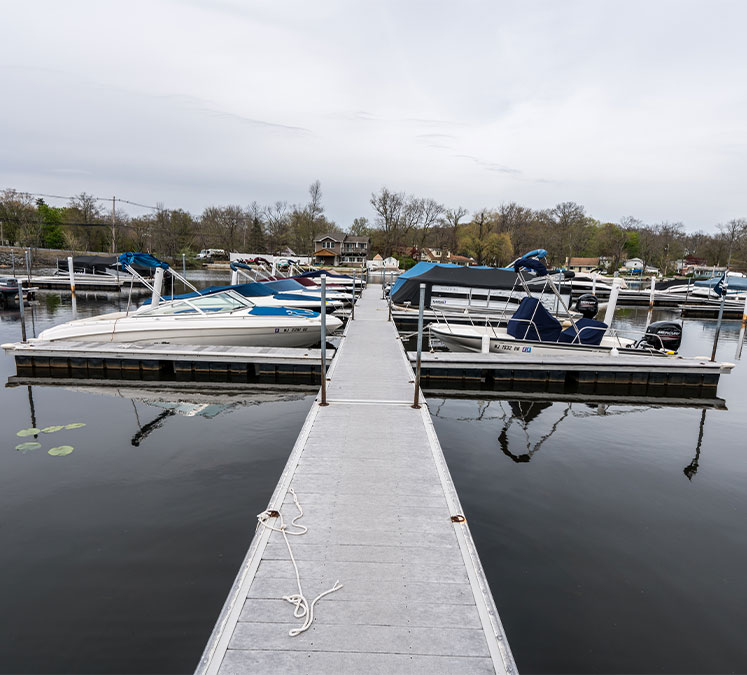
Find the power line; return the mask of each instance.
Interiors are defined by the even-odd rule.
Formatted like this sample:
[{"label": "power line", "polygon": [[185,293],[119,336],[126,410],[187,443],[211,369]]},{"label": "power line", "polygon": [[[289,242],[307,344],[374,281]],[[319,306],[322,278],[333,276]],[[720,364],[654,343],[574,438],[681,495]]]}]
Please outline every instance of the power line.
[{"label": "power line", "polygon": [[[74,201],[77,197],[64,196],[41,193],[34,193],[15,190],[19,195],[28,195],[32,197],[37,197],[59,199],[70,201]],[[117,201],[156,211],[163,210],[156,206],[152,206],[128,200],[115,197]],[[112,197],[102,198],[91,195],[92,198],[97,201],[108,202],[112,201]]]}]

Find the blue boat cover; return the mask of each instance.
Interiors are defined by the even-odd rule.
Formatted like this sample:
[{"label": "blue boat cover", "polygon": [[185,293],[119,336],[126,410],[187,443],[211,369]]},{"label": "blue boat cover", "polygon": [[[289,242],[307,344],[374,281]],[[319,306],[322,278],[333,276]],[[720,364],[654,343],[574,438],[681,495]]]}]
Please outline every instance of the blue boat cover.
[{"label": "blue boat cover", "polygon": [[541,260],[534,258],[523,258],[516,261],[513,267],[514,272],[519,273],[522,268],[532,271],[538,276],[546,276],[548,273],[546,266]]},{"label": "blue boat cover", "polygon": [[153,256],[145,253],[126,252],[119,255],[119,262],[130,266],[137,265],[148,268],[155,268],[160,267],[164,269],[164,270],[169,269],[169,264],[159,260]]},{"label": "blue boat cover", "polygon": [[715,277],[705,280],[694,281],[694,285],[700,287],[711,287],[719,296],[723,295],[723,285],[727,284],[726,292],[734,292],[747,290],[747,278],[730,276],[725,280],[725,273],[719,277]]},{"label": "blue boat cover", "polygon": [[600,345],[605,332],[608,327],[606,323],[596,320],[583,317],[575,320],[575,324],[562,331],[558,341],[562,343],[571,343],[596,346]]},{"label": "blue boat cover", "polygon": [[294,279],[281,279],[265,282],[264,282],[267,287],[272,289],[277,292],[298,291],[307,291],[308,288]]},{"label": "blue boat cover", "polygon": [[518,308],[509,321],[507,329],[508,334],[519,340],[530,340],[546,342],[557,342],[561,333],[562,326],[539,301],[536,297],[524,297]]},{"label": "blue boat cover", "polygon": [[297,308],[275,307],[257,306],[250,310],[249,314],[260,316],[275,316],[312,318],[320,316],[319,313],[310,310]]},{"label": "blue boat cover", "polygon": [[[455,264],[445,263],[418,262],[415,266],[404,272],[399,275],[396,280],[390,294],[393,297],[405,283],[410,278],[418,276],[434,268],[460,268],[464,269],[464,266]],[[491,269],[490,267],[482,266],[473,266],[468,269]]]},{"label": "blue boat cover", "polygon": [[329,278],[338,278],[353,279],[353,277],[349,275],[343,274],[337,274],[326,271],[320,270],[315,270],[296,275],[299,277],[314,278],[319,277],[324,274]]}]

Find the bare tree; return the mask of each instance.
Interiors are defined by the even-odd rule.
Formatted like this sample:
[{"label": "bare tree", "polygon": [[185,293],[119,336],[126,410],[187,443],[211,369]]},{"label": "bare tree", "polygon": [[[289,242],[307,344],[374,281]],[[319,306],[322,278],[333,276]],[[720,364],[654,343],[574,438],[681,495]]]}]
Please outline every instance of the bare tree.
[{"label": "bare tree", "polygon": [[437,224],[442,219],[445,209],[443,205],[431,198],[426,198],[421,200],[421,224],[420,249],[424,246],[426,239],[431,228]]},{"label": "bare tree", "polygon": [[281,201],[276,201],[275,203],[265,208],[266,230],[268,252],[273,253],[279,251],[281,247],[287,245],[289,234],[289,222],[290,216],[287,202]]},{"label": "bare tree", "polygon": [[383,186],[378,193],[372,193],[370,200],[372,206],[377,214],[376,223],[383,233],[384,257],[390,256],[398,243],[401,234],[403,210],[406,202],[405,193],[396,193]]},{"label": "bare tree", "polygon": [[444,220],[451,230],[451,243],[452,251],[456,252],[459,244],[459,235],[458,231],[461,219],[465,217],[468,213],[467,209],[461,206],[454,209],[447,209],[444,216]]},{"label": "bare tree", "polygon": [[734,247],[739,244],[747,232],[747,219],[737,218],[729,221],[725,224],[720,224],[716,226],[720,234],[720,238],[725,242],[727,249],[727,259],[726,264],[727,268],[730,266]]}]

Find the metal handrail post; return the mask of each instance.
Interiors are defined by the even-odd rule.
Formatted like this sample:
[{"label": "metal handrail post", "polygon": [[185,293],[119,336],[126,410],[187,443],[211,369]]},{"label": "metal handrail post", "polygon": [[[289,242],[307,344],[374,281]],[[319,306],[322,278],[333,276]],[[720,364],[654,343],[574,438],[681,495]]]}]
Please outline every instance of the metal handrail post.
[{"label": "metal handrail post", "polygon": [[419,400],[421,369],[422,344],[423,332],[423,321],[425,298],[425,293],[426,285],[421,282],[420,288],[417,343],[417,352],[416,371],[415,386],[413,408],[420,409]]},{"label": "metal handrail post", "polygon": [[352,299],[351,320],[355,320],[355,313],[356,295],[357,273],[358,272],[354,271],[353,277],[352,294],[351,292]]},{"label": "metal handrail post", "polygon": [[326,274],[322,274],[320,278],[321,280],[321,297],[322,307],[320,315],[321,323],[321,399],[320,406],[328,406],[326,398]]},{"label": "metal handrail post", "polygon": [[25,311],[23,299],[23,279],[16,279],[16,285],[18,289],[19,306],[21,327],[22,342],[26,343],[27,339],[25,320]]},{"label": "metal handrail post", "polygon": [[720,306],[717,321],[716,331],[715,333],[711,358],[711,362],[715,361],[716,352],[722,323],[723,314],[725,301],[727,292],[728,282],[723,286]]}]

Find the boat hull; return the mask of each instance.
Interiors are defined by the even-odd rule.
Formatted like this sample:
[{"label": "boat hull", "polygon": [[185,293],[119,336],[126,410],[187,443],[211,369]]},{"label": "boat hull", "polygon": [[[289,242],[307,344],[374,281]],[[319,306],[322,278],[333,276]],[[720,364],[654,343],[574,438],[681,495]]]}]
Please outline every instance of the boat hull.
[{"label": "boat hull", "polygon": [[[295,347],[308,347],[321,341],[320,325],[318,320],[301,319],[278,322],[263,321],[252,317],[241,317],[211,318],[210,323],[197,319],[191,326],[188,319],[182,318],[177,322],[168,317],[140,318],[126,317],[117,319],[70,322],[47,330],[38,336],[40,340],[91,341],[125,343],[158,342],[175,344],[238,346]],[[327,322],[327,334],[331,333],[342,324],[336,317],[328,317]]]}]

